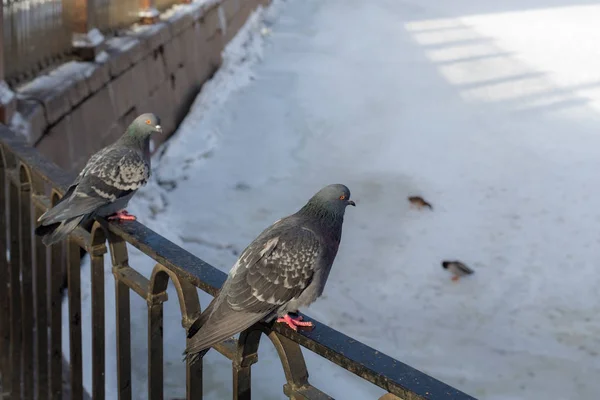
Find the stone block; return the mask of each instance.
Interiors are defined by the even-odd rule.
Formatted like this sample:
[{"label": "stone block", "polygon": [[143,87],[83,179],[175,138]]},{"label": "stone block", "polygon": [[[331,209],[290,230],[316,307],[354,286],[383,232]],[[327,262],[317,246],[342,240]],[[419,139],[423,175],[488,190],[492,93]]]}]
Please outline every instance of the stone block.
[{"label": "stone block", "polygon": [[222,53],[224,49],[224,43],[223,38],[220,32],[218,34],[208,40],[206,44],[206,56],[208,57],[209,61],[210,68],[214,70],[219,68],[222,62]]},{"label": "stone block", "polygon": [[119,138],[123,135],[126,128],[121,123],[117,121],[102,135],[101,141],[100,148],[107,146],[115,142]]},{"label": "stone block", "polygon": [[72,35],[72,45],[74,54],[84,61],[93,61],[97,56],[100,53],[105,50],[105,38],[99,30],[95,28],[85,33],[80,33],[74,32]]},{"label": "stone block", "polygon": [[219,6],[208,9],[200,18],[198,22],[200,25],[203,37],[210,39],[217,35],[221,29],[222,23],[221,19],[219,15]]},{"label": "stone block", "polygon": [[183,5],[171,9],[164,13],[160,17],[161,21],[166,22],[169,26],[172,36],[177,36],[184,30],[191,26],[194,21],[193,13],[189,11],[187,5]]},{"label": "stone block", "polygon": [[66,117],[68,120],[68,132],[70,141],[69,145],[72,159],[73,171],[82,161],[85,162],[89,157],[93,153],[101,148],[100,143],[101,136],[97,126],[91,124],[85,108],[80,108],[75,110]]},{"label": "stone block", "polygon": [[[79,113],[80,120],[84,125],[80,132],[77,132],[77,136],[84,135],[94,135],[99,137],[111,127],[118,118],[116,114],[114,105],[110,93],[109,86],[105,86],[94,95],[84,102],[81,106],[74,110],[72,114]],[[98,146],[91,144],[89,149],[98,150]]]},{"label": "stone block", "polygon": [[114,107],[115,114],[118,118],[126,113],[139,102],[140,99],[146,96],[149,92],[146,76],[146,66],[142,63],[138,63],[133,67],[107,85],[112,103]]},{"label": "stone block", "polygon": [[123,128],[123,133],[128,126],[137,118],[140,113],[138,114],[137,108],[135,106],[131,109],[124,115],[119,118],[118,121]]},{"label": "stone block", "polygon": [[149,96],[136,107],[139,114],[150,112],[157,114],[161,120],[161,125],[163,129],[164,135],[172,133],[176,129],[175,120],[175,116],[176,104],[174,98],[174,87],[170,79],[165,81]]},{"label": "stone block", "polygon": [[118,119],[108,128],[108,130],[97,136],[100,138],[98,149],[104,147],[113,143],[121,137],[129,126],[142,112],[139,112],[137,107],[133,107],[130,111]]},{"label": "stone block", "polygon": [[157,50],[148,55],[148,56],[141,61],[146,68],[146,82],[148,93],[152,93],[157,89],[159,85],[167,79],[167,75],[165,63],[163,59],[162,53]]},{"label": "stone block", "polygon": [[163,51],[162,55],[166,69],[167,74],[171,74],[177,70],[183,64],[184,54],[184,50],[182,44],[182,40],[181,36],[175,36],[168,42],[164,44]]},{"label": "stone block", "polygon": [[144,47],[137,38],[129,36],[113,37],[106,41],[107,46],[106,51],[109,56],[108,62],[110,75],[114,77],[118,76],[131,66],[139,61],[144,55]]},{"label": "stone block", "polygon": [[186,55],[183,67],[187,70],[189,75],[192,79],[193,84],[198,85],[203,83],[210,74],[211,68],[211,61],[209,56],[210,48],[205,38],[200,35],[202,35],[199,23],[195,25],[190,29],[185,31],[182,37],[183,48]]},{"label": "stone block", "polygon": [[63,64],[49,73],[49,77],[51,78],[55,77],[59,79],[72,82],[72,85],[69,86],[65,94],[69,99],[72,108],[80,103],[90,94],[90,90],[86,80],[86,76],[93,67],[93,63],[71,61]]},{"label": "stone block", "polygon": [[144,56],[145,56],[161,47],[171,39],[171,31],[168,24],[165,22],[158,22],[151,25],[136,25],[126,32],[128,35],[134,37],[140,41],[142,46]]},{"label": "stone block", "polygon": [[52,77],[45,75],[39,77],[23,86],[17,89],[17,98],[23,100],[36,100],[41,103],[44,107],[46,119],[50,125],[55,123],[71,109],[71,105],[68,96],[66,94],[74,83],[61,77]]},{"label": "stone block", "polygon": [[69,122],[69,118],[65,117],[57,124],[51,128],[47,134],[42,137],[35,147],[42,154],[51,160],[60,167],[66,170],[70,171],[72,167],[73,162],[70,145]]},{"label": "stone block", "polygon": [[109,66],[107,60],[102,58],[98,57],[96,62],[92,63],[87,63],[90,67],[86,70],[84,74],[90,93],[95,93],[102,87],[110,80]]},{"label": "stone block", "polygon": [[194,82],[194,77],[189,75],[189,70],[185,68],[179,68],[174,75],[174,81],[173,94],[175,103],[178,107],[176,118],[177,121],[182,120],[185,115],[181,116],[181,108],[187,109],[197,94],[200,86]]},{"label": "stone block", "polygon": [[208,9],[215,5],[210,5],[210,2],[202,1],[204,2],[195,2],[193,1],[187,5],[188,11],[192,16],[193,21],[194,23],[196,22],[203,16],[207,9]]},{"label": "stone block", "polygon": [[17,98],[15,92],[7,85],[5,81],[0,81],[0,123],[7,124],[11,121],[16,112]]},{"label": "stone block", "polygon": [[45,115],[43,107],[39,102],[32,100],[19,100],[17,103],[17,110],[27,126],[27,132],[23,132],[27,137],[29,144],[35,144],[41,139],[48,125]]},{"label": "stone block", "polygon": [[247,4],[252,2],[247,0],[243,2],[240,0],[224,0],[221,2],[221,6],[225,15],[227,22],[231,21],[238,12],[242,6],[242,3]]},{"label": "stone block", "polygon": [[210,56],[210,48],[208,43],[204,42],[202,47],[197,49],[197,52],[194,57],[194,58],[185,63],[184,67],[190,80],[190,84],[194,86],[196,91],[200,89],[203,83],[213,75],[215,71],[214,63]]},{"label": "stone block", "polygon": [[245,2],[244,4],[238,11],[231,20],[228,20],[228,24],[225,36],[225,45],[231,41],[239,31],[246,22],[251,13],[257,8],[257,4],[253,2]]}]

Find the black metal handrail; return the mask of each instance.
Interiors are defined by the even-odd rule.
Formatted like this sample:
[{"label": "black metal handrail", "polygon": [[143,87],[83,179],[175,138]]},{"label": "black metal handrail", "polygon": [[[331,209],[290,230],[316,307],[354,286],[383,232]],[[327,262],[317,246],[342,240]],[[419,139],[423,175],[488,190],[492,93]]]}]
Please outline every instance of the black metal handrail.
[{"label": "black metal handrail", "polygon": [[[0,125],[0,183],[8,190],[0,190],[0,207],[8,207],[10,218],[0,217],[0,339],[0,373],[3,390],[9,391],[11,399],[32,398],[34,385],[40,398],[60,398],[60,384],[54,381],[60,377],[60,328],[59,301],[61,279],[56,277],[63,272],[63,251],[66,256],[70,326],[71,390],[72,398],[82,398],[81,320],[81,301],[79,248],[84,248],[90,253],[92,265],[92,320],[93,398],[104,399],[104,255],[109,249],[116,281],[118,376],[120,399],[131,399],[131,355],[129,294],[133,291],[148,302],[149,372],[148,393],[149,399],[163,399],[162,305],[166,298],[166,290],[169,279],[175,284],[182,313],[182,326],[187,329],[201,311],[196,287],[214,296],[225,280],[225,274],[138,222],[95,224],[90,233],[80,228],[69,238],[68,243],[53,246],[48,252],[39,239],[32,236],[33,221],[63,194],[73,177],[47,160],[4,126]],[[286,378],[284,392],[290,399],[331,399],[327,395],[309,384],[308,375],[300,345],[389,392],[379,399],[445,399],[470,400],[474,398],[319,322],[314,331],[293,331],[282,324],[269,325],[258,324],[243,332],[238,340],[230,339],[215,346],[215,350],[233,361],[234,383],[234,399],[249,399],[251,391],[250,368],[256,363],[259,340],[262,334],[267,334],[278,352]],[[129,265],[126,243],[132,245],[157,262],[149,281]],[[187,399],[202,399],[202,362],[187,363]],[[34,283],[41,287],[50,260],[50,291],[33,294]],[[10,258],[3,249],[7,232],[11,232]],[[36,354],[27,347],[35,341],[42,350]],[[38,320],[23,316],[35,314]],[[27,256],[27,245],[34,250]],[[39,333],[50,331],[48,336]]]}]

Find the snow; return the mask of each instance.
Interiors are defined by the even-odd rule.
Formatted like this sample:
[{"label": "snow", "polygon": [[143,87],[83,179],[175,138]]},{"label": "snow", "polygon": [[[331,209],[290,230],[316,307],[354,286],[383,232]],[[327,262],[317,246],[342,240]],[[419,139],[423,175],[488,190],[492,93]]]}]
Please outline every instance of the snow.
[{"label": "snow", "polygon": [[[152,229],[226,272],[241,251],[264,227],[299,208],[321,186],[337,182],[348,184],[358,207],[348,210],[341,247],[324,296],[305,312],[322,322],[481,399],[593,399],[600,390],[600,335],[597,260],[600,256],[596,175],[600,168],[599,62],[600,6],[588,1],[530,0],[437,2],[433,0],[378,1],[318,0],[287,2],[279,0],[264,13],[259,11],[226,51],[223,67],[205,87],[174,137],[156,154],[153,181],[134,198],[129,210]],[[339,399],[375,399],[384,392],[305,350],[312,385]],[[180,356],[185,340],[175,293],[171,286],[165,309],[165,398],[183,397],[185,372]],[[145,399],[147,345],[145,301],[132,294],[133,394]],[[253,393],[260,399],[280,399],[284,377],[271,345],[263,340],[258,363],[253,369]],[[231,363],[214,352],[208,352],[204,372],[206,399],[221,399],[231,397]],[[115,398],[114,293],[113,276],[107,266],[107,398]],[[477,271],[455,284],[439,264],[444,259],[459,259]],[[131,247],[130,264],[149,277],[154,263]],[[84,321],[90,321],[89,263],[82,270]],[[434,211],[413,211],[406,200],[408,195],[420,195],[433,204]],[[90,356],[90,322],[84,325],[84,361]],[[85,363],[86,388],[91,386],[89,361]],[[203,294],[200,300],[205,307],[211,297]]]},{"label": "snow", "polygon": [[19,112],[15,112],[12,117],[10,123],[10,128],[17,134],[21,135],[29,141],[31,140],[31,126],[30,122],[25,119]]},{"label": "snow", "polygon": [[104,41],[104,37],[99,30],[95,28],[86,33],[73,33],[72,43],[74,47],[94,47],[100,45]]},{"label": "snow", "polygon": [[15,97],[14,93],[8,86],[4,81],[0,81],[0,105],[5,105],[13,101]]}]

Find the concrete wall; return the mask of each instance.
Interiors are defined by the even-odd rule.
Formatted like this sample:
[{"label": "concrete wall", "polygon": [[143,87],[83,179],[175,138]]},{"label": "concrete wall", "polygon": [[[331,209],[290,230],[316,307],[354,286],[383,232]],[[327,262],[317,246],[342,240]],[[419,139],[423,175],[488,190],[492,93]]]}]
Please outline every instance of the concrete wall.
[{"label": "concrete wall", "polygon": [[12,128],[26,136],[31,144],[61,167],[73,171],[81,169],[91,154],[117,139],[136,116],[145,112],[154,112],[160,116],[164,132],[162,136],[155,138],[155,147],[171,135],[184,117],[201,86],[220,67],[222,49],[236,34],[257,5],[266,5],[270,0],[214,0],[177,6],[163,14],[160,21],[154,25],[133,27],[125,35],[107,39],[105,52],[101,53],[94,62],[69,62],[17,89],[17,117],[13,119]]}]

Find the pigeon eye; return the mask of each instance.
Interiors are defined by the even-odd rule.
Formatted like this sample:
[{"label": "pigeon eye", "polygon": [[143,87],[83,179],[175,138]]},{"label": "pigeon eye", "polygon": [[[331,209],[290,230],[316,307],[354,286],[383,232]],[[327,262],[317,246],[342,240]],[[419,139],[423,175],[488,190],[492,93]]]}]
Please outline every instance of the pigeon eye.
[{"label": "pigeon eye", "polygon": [[344,195],[342,195],[338,198],[341,200],[345,200],[346,198],[346,196]]},{"label": "pigeon eye", "polygon": [[151,125],[151,119],[150,121],[149,119],[145,121],[146,124]]}]

